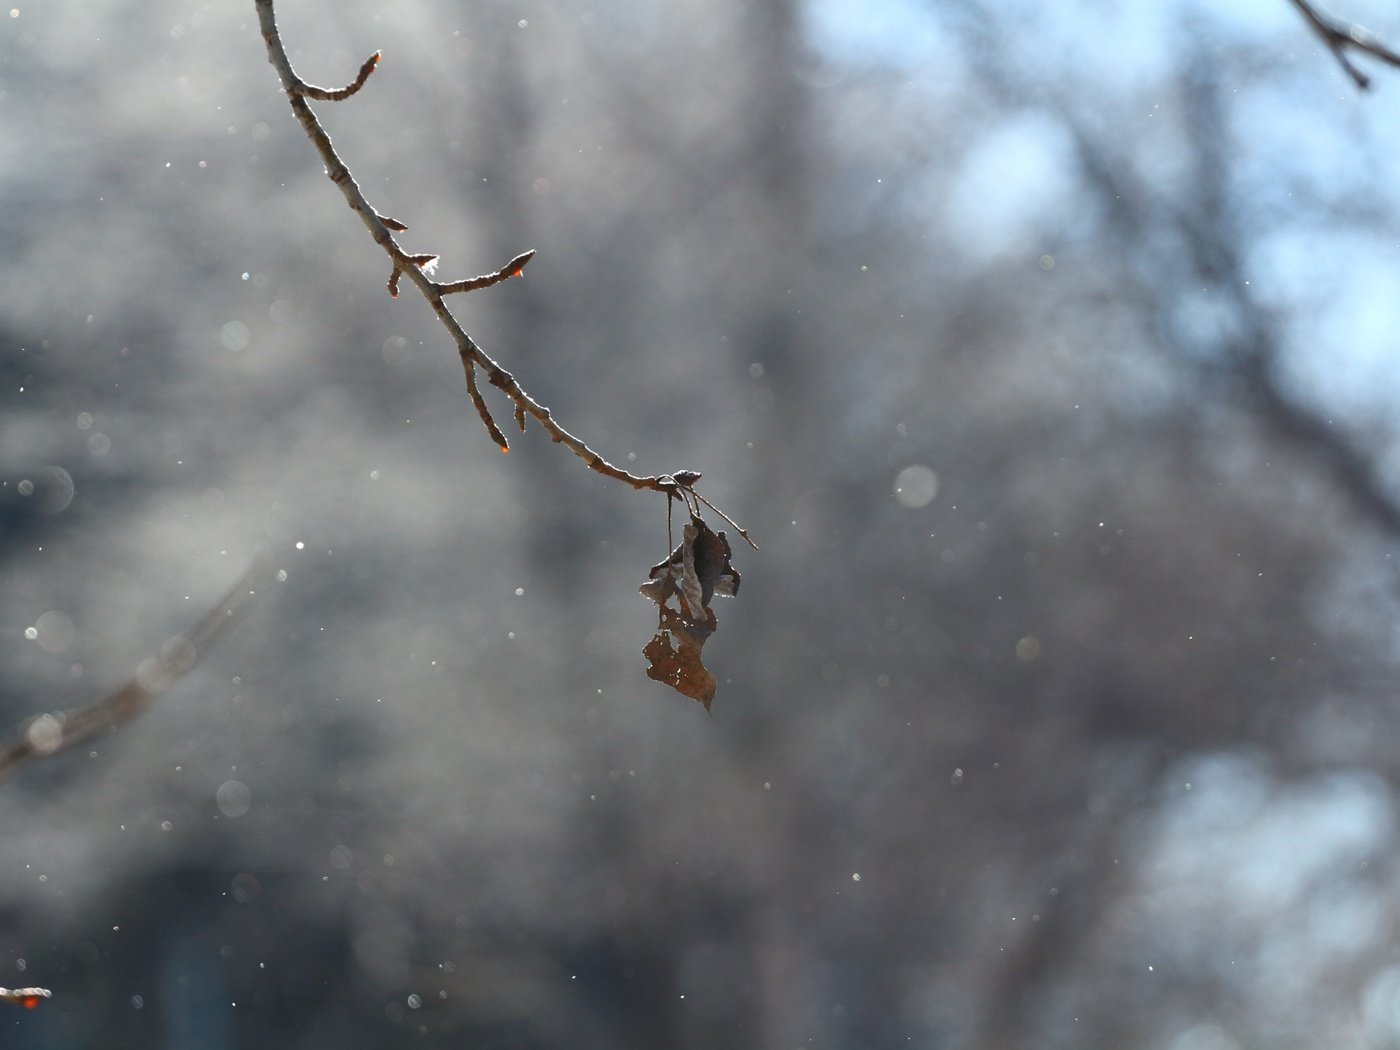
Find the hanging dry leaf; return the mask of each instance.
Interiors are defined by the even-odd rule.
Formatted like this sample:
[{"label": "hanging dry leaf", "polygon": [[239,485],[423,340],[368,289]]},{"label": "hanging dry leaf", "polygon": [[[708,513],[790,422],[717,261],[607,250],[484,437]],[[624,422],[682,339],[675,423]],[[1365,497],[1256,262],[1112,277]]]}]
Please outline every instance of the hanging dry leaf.
[{"label": "hanging dry leaf", "polygon": [[647,675],[698,701],[709,711],[716,689],[716,677],[704,667],[700,650],[717,627],[717,619],[709,604],[715,595],[731,596],[737,593],[741,576],[731,563],[732,552],[724,532],[715,532],[695,513],[683,528],[683,539],[669,557],[651,568],[648,581],[642,585],[639,592],[659,606],[658,631],[642,652],[648,661]]},{"label": "hanging dry leaf", "polygon": [[703,638],[698,639],[689,628],[665,621],[680,618],[671,610],[663,609],[662,617],[664,625],[644,648],[643,654],[648,660],[648,676],[703,704],[709,710],[716,691],[716,678],[703,665],[701,654]]}]

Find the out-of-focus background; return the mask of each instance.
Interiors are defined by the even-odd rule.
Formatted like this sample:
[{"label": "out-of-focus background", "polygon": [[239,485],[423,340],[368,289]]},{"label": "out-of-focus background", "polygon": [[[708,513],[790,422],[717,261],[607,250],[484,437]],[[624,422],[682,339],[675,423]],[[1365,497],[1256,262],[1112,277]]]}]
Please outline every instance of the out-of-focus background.
[{"label": "out-of-focus background", "polygon": [[[416,292],[388,299],[386,260],[322,172],[268,65],[251,3],[16,1],[0,21],[0,725],[92,702],[205,612],[264,545],[287,576],[148,716],[0,783],[0,985],[53,988],[41,1010],[0,1012],[4,1047],[959,1048],[1352,1048],[1400,1046],[1397,542],[1400,538],[1400,140],[1394,120],[1400,73],[1374,65],[1374,93],[1360,94],[1287,0],[1158,4],[812,0],[292,1],[278,15],[302,75],[337,86],[376,48],[384,64],[353,101],[316,107],[370,199],[457,278],[539,248],[526,278],[454,302],[467,328],[570,428],[629,470],[703,470],[702,490],[753,531],[763,551],[735,547],[744,582],[705,652],[721,683],[712,715],[643,675],[655,611],[635,590],[666,550],[665,501],[597,477],[534,428],[502,457],[468,404],[456,351]],[[1337,12],[1400,37],[1390,5],[1350,0]]]}]

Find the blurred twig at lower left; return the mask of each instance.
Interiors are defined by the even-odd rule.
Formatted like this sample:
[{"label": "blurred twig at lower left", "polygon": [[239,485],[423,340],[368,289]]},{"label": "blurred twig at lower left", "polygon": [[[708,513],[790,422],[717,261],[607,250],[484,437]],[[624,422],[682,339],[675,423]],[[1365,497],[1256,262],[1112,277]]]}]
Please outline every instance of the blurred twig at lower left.
[{"label": "blurred twig at lower left", "polygon": [[260,555],[221,599],[188,633],[169,638],[156,654],[142,661],[129,681],[114,692],[85,707],[70,712],[42,713],[27,720],[9,739],[0,744],[0,781],[30,763],[53,755],[131,719],[145,711],[152,701],[195,667],[210,646],[251,608],[271,578],[271,564],[267,555]]}]

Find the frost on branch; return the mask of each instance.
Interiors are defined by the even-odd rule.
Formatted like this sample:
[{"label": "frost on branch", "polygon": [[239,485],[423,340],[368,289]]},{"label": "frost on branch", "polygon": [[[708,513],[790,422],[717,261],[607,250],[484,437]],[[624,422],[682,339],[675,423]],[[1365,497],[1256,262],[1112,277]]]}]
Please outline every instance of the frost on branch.
[{"label": "frost on branch", "polygon": [[724,531],[714,532],[694,510],[683,528],[683,540],[664,560],[651,568],[648,581],[641,585],[640,593],[657,604],[659,613],[658,631],[642,652],[648,660],[648,676],[697,701],[709,710],[716,691],[716,678],[703,664],[701,653],[704,644],[717,628],[717,618],[709,603],[715,595],[732,596],[737,593],[741,577],[731,562],[732,552]]}]

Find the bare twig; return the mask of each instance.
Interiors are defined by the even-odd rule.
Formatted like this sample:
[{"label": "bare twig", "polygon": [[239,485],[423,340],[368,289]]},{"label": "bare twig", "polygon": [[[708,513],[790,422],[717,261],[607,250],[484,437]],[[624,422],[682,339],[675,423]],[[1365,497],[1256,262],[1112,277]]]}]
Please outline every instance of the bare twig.
[{"label": "bare twig", "polygon": [[1318,11],[1309,0],[1290,0],[1313,30],[1331,51],[1338,62],[1360,90],[1368,90],[1372,81],[1366,73],[1353,64],[1348,53],[1348,48],[1364,52],[1394,67],[1400,67],[1400,54],[1385,45],[1375,34],[1356,24],[1335,19]]},{"label": "bare twig", "polygon": [[440,294],[470,291],[488,287],[518,275],[523,275],[523,268],[535,254],[535,250],[531,249],[522,253],[495,272],[468,279],[438,286]]},{"label": "bare twig", "polygon": [[[509,452],[509,443],[495,422],[480,392],[475,375],[475,363],[464,355],[463,362],[469,395],[473,404],[492,438],[503,453]],[[525,429],[517,407],[517,422]]]},{"label": "bare twig", "polygon": [[270,575],[271,563],[263,554],[248,568],[230,590],[189,633],[168,639],[159,652],[141,663],[131,680],[114,692],[88,706],[72,712],[39,715],[28,720],[22,728],[0,746],[0,779],[4,779],[29,763],[81,743],[142,713],[156,697],[193,669],[210,646],[249,610],[260,594],[263,579]]},{"label": "bare twig", "polygon": [[510,446],[488,410],[476,385],[475,368],[482,369],[490,384],[500,389],[514,404],[516,422],[523,428],[526,414],[535,418],[555,442],[563,445],[594,471],[640,490],[667,492],[666,481],[674,491],[675,480],[669,475],[637,476],[611,463],[554,420],[550,410],[532,398],[517,381],[474,341],[443,302],[446,294],[488,287],[522,273],[534,251],[521,253],[496,272],[471,279],[443,284],[431,280],[429,263],[436,256],[406,254],[392,234],[406,228],[402,223],[384,218],[371,206],[307,101],[311,98],[337,101],[354,94],[378,65],[378,52],[363,64],[355,82],[338,93],[312,87],[295,74],[276,25],[273,0],[255,0],[261,29],[271,61],[280,78],[293,111],[325,163],[327,174],[392,262],[393,270],[388,287],[395,296],[402,277],[417,286],[457,345],[463,361],[469,395],[493,441],[506,452]]},{"label": "bare twig", "polygon": [[[699,472],[686,470],[677,472],[673,475],[663,475],[660,479],[660,487],[669,497],[681,499],[689,512],[699,517],[699,505],[707,506],[732,526],[751,548],[758,550],[758,546],[747,531],[716,505],[698,493],[695,486],[702,476]],[[670,525],[670,508],[668,499],[668,540]]]},{"label": "bare twig", "polygon": [[381,53],[377,51],[362,64],[355,80],[345,88],[337,89],[326,89],[303,82],[300,86],[300,93],[307,97],[323,101],[341,101],[350,97],[360,90],[376,67],[381,57]]}]

